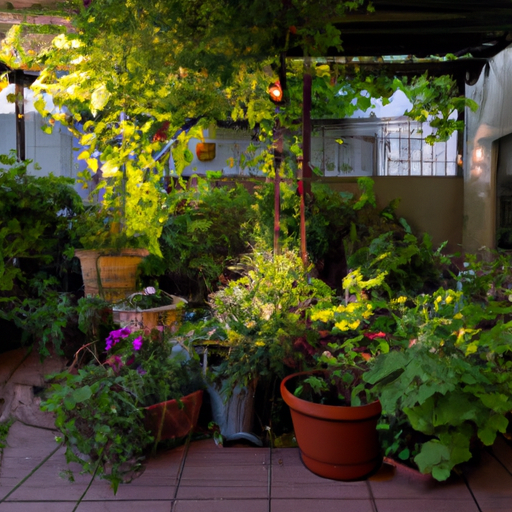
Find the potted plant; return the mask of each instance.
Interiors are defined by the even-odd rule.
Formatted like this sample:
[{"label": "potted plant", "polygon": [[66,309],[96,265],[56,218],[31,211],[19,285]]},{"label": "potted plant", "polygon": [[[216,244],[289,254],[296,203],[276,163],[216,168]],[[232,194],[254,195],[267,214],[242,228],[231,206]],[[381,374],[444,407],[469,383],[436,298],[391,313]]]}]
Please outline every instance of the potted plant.
[{"label": "potted plant", "polygon": [[[214,419],[221,427],[221,434],[230,439],[240,434],[235,425],[243,425],[245,430],[251,425],[254,412],[252,404],[257,385],[268,388],[277,377],[282,378],[286,373],[286,368],[295,365],[294,355],[298,355],[293,346],[295,341],[307,333],[304,312],[313,301],[330,296],[332,290],[323,283],[313,278],[309,278],[308,271],[296,253],[289,250],[278,256],[261,250],[243,258],[237,270],[243,276],[229,282],[210,297],[214,325],[207,329],[201,324],[189,334],[198,341],[205,330],[209,341],[208,350],[216,352],[217,358],[209,361],[209,390],[213,403],[218,404],[219,413],[214,415]],[[239,418],[230,411],[244,411],[249,417]],[[213,346],[211,340],[218,340]]]},{"label": "potted plant", "polygon": [[322,302],[312,308],[310,319],[315,323],[311,326],[319,331],[320,337],[316,345],[308,350],[310,363],[317,370],[289,375],[280,383],[281,394],[286,404],[290,407],[295,434],[303,462],[308,469],[321,476],[337,480],[356,480],[368,476],[379,468],[382,460],[377,428],[382,409],[380,402],[371,393],[362,378],[374,353],[386,349],[386,342],[381,333],[369,334],[370,320],[374,314],[374,305],[366,294],[371,287],[381,283],[385,275],[370,281],[363,281],[361,274],[355,270],[342,281],[347,294],[342,304]]},{"label": "potted plant", "polygon": [[85,296],[94,296],[98,295],[111,302],[120,301],[136,291],[137,274],[138,266],[149,253],[146,247],[147,241],[146,236],[138,236],[128,237],[125,230],[120,229],[120,222],[113,217],[107,209],[102,209],[96,204],[86,209],[77,225],[77,232],[82,248],[75,250],[74,254],[80,261],[84,286]]},{"label": "potted plant", "polygon": [[182,315],[183,308],[187,302],[185,299],[169,294],[162,290],[151,287],[146,287],[143,291],[132,294],[124,300],[120,301],[113,305],[113,309],[114,321],[122,327],[129,327],[133,329],[151,329],[161,327],[171,328],[173,327],[175,331]]},{"label": "potted plant", "polygon": [[151,447],[163,439],[180,438],[188,434],[196,425],[202,398],[202,382],[199,376],[197,360],[192,354],[168,340],[163,333],[153,329],[150,333],[132,332],[128,327],[111,332],[106,341],[105,352],[101,359],[97,359],[75,372],[64,372],[51,377],[51,385],[41,406],[42,410],[56,413],[56,426],[63,433],[59,440],[66,444],[66,460],[80,463],[85,472],[109,480],[115,493],[120,482],[130,480],[141,468],[141,464]]}]

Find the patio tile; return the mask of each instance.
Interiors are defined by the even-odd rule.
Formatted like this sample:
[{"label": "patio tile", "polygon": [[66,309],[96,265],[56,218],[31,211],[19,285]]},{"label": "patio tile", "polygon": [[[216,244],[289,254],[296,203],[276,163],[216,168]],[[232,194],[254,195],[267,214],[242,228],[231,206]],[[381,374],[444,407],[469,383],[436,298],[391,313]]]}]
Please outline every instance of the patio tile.
[{"label": "patio tile", "polygon": [[[169,500],[165,501],[127,500],[123,501],[101,501],[81,502],[77,509],[77,512],[139,512],[143,511],[154,512],[171,512],[173,502]],[[72,509],[68,508],[67,512],[71,512]]]},{"label": "patio tile", "polygon": [[341,501],[337,499],[330,500],[326,499],[272,499],[271,504],[271,508],[272,512],[308,512],[321,510],[323,512],[376,512],[371,500],[350,500],[348,499]]},{"label": "patio tile", "polygon": [[488,499],[479,500],[478,503],[481,512],[510,512],[512,509],[512,500],[509,498],[492,498]]},{"label": "patio tile", "polygon": [[480,512],[474,500],[444,500],[423,498],[421,499],[380,499],[375,501],[378,512],[455,512]]},{"label": "patio tile", "polygon": [[273,449],[272,462],[272,476],[271,495],[272,499],[277,498],[328,498],[352,500],[363,500],[371,498],[365,481],[349,482],[344,482],[327,479],[316,475],[305,467],[300,458],[299,450],[295,448]]},{"label": "patio tile", "polygon": [[219,498],[224,498],[232,500],[241,499],[264,499],[268,498],[268,492],[269,450],[257,448],[224,448],[218,447],[210,440],[190,444],[181,478],[177,496],[178,500],[191,500],[200,499],[215,500]]},{"label": "patio tile", "polygon": [[34,466],[52,452],[57,446],[55,438],[57,431],[48,430],[35,427],[31,427],[16,421],[11,427],[6,442],[6,447],[3,453],[2,467],[7,459],[25,460],[34,462]]},{"label": "patio tile", "polygon": [[153,457],[148,459],[144,471],[140,476],[125,484],[120,484],[116,496],[113,492],[108,481],[96,479],[84,498],[84,501],[104,500],[113,501],[131,500],[135,499],[140,500],[173,500],[175,493],[179,475],[179,471],[184,451],[184,447],[180,447],[173,450],[160,453]]},{"label": "patio tile", "polygon": [[391,478],[380,480],[378,474],[368,480],[375,499],[394,500],[415,500],[472,501],[472,496],[462,478],[454,475],[444,482],[438,482],[429,475],[423,475],[419,472],[401,465],[397,465]]},{"label": "patio tile", "polygon": [[492,454],[505,466],[508,471],[512,473],[512,442],[510,445],[502,436],[498,435],[494,444],[491,449]]},{"label": "patio tile", "polygon": [[189,447],[186,460],[187,466],[209,466],[213,463],[218,466],[223,465],[231,465],[235,464],[239,466],[243,465],[268,464],[270,457],[270,451],[268,448],[244,447],[229,447],[217,446],[214,441],[210,439],[192,442]]},{"label": "patio tile", "polygon": [[[74,503],[70,502],[5,502],[0,504],[0,511],[3,512],[70,512],[74,507]],[[98,509],[94,512],[100,512]]]},{"label": "patio tile", "polygon": [[[172,512],[268,512],[268,501],[265,499],[252,499],[248,500],[230,499],[220,499],[218,500],[178,500]],[[81,510],[77,512],[82,512]]]},{"label": "patio tile", "polygon": [[[478,503],[487,503],[491,508],[487,509],[492,511],[492,503],[500,504],[504,500],[508,500],[509,505],[509,510],[512,510],[512,475],[503,466],[498,460],[485,450],[483,450],[479,460],[473,461],[464,466],[464,473],[468,483]],[[496,510],[504,510],[498,508]]]}]

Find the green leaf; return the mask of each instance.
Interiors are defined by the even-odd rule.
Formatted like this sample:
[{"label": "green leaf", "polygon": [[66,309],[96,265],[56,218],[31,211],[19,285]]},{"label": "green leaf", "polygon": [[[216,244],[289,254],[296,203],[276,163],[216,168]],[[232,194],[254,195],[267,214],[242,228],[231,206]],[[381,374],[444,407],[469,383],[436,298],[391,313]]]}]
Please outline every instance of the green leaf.
[{"label": "green leaf", "polygon": [[[443,463],[449,460],[450,454],[449,448],[441,444],[439,440],[432,440],[423,444],[420,452],[414,459],[421,473],[427,474],[432,473],[435,478],[439,480],[444,480],[449,477],[450,472]],[[434,476],[433,469],[436,468],[436,476]]]},{"label": "green leaf", "polygon": [[72,395],[73,399],[76,403],[79,403],[87,400],[92,396],[92,392],[90,387],[88,386],[83,386],[74,390]]},{"label": "green leaf", "polygon": [[435,401],[433,397],[431,397],[422,404],[411,408],[404,408],[404,411],[411,423],[411,426],[416,430],[428,435],[433,435],[435,432],[433,421],[434,417],[434,409]]},{"label": "green leaf", "polygon": [[407,358],[404,353],[396,351],[392,351],[385,354],[380,355],[376,360],[375,364],[372,369],[364,374],[363,377],[365,381],[371,384],[375,384],[396,372],[400,370],[403,370],[407,362]]},{"label": "green leaf", "polygon": [[76,402],[73,396],[72,395],[70,396],[66,396],[64,399],[64,404],[67,410],[72,410],[75,408],[76,404]]}]

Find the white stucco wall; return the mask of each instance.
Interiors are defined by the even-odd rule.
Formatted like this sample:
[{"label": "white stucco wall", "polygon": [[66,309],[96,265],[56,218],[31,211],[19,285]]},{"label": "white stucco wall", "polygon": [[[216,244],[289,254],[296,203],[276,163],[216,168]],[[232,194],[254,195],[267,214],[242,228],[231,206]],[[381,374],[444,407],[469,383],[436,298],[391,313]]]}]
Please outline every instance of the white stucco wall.
[{"label": "white stucco wall", "polygon": [[496,177],[497,151],[495,142],[502,137],[512,133],[512,48],[509,47],[490,60],[482,72],[477,83],[473,86],[466,86],[466,96],[477,102],[480,108],[474,113],[466,109],[466,124],[464,166],[464,218],[463,249],[468,252],[474,252],[483,246],[494,248],[496,233]]},{"label": "white stucco wall", "polygon": [[[60,176],[74,177],[72,146],[72,137],[69,131],[57,124],[54,127],[52,134],[46,134],[41,129],[43,122],[41,117],[34,109],[32,99],[33,94],[29,89],[25,89],[25,100],[24,104],[25,118],[26,158],[33,161],[28,170],[35,175],[46,175],[50,173]],[[16,135],[15,108],[14,104],[7,101],[7,96],[14,93],[14,85],[10,85],[0,92],[0,153],[7,154],[11,150],[16,149]],[[38,171],[34,164],[38,164],[42,168]],[[47,106],[52,108],[51,103]]]}]

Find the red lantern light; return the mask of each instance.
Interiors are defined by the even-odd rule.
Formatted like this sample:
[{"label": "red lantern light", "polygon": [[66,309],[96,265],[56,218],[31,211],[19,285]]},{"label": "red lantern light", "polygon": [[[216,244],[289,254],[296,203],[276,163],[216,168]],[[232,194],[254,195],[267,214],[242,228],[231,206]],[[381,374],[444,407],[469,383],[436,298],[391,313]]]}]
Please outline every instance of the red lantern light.
[{"label": "red lantern light", "polygon": [[270,85],[269,89],[269,93],[271,100],[275,103],[279,103],[282,101],[283,97],[283,91],[281,87],[281,85],[279,81],[277,81]]}]

